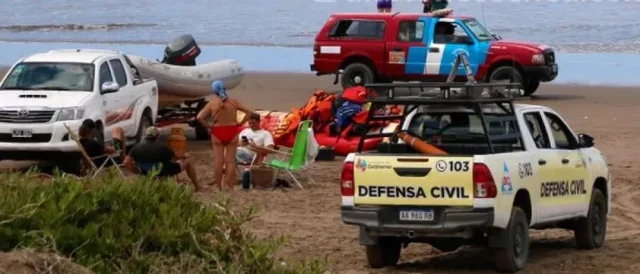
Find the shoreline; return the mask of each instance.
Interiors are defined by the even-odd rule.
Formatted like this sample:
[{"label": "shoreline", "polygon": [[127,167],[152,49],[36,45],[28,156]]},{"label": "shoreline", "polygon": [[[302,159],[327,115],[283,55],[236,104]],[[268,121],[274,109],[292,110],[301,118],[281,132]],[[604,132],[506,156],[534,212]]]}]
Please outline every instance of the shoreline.
[{"label": "shoreline", "polygon": [[[559,76],[549,84],[577,84],[586,85],[631,87],[640,86],[640,77],[637,77],[637,71],[640,71],[640,54],[618,53],[568,53],[558,52],[556,56],[559,67]],[[201,46],[202,52],[197,59],[198,64],[228,59],[235,59],[242,65],[244,70],[262,73],[306,73],[313,74],[308,67],[314,62],[311,48],[256,46]],[[85,48],[122,51],[127,54],[140,56],[152,60],[162,59],[165,45],[131,44],[99,44],[77,43],[30,43],[0,42],[0,49],[4,54],[0,56],[0,65],[9,66],[21,58],[35,53],[58,49],[70,49]]]}]

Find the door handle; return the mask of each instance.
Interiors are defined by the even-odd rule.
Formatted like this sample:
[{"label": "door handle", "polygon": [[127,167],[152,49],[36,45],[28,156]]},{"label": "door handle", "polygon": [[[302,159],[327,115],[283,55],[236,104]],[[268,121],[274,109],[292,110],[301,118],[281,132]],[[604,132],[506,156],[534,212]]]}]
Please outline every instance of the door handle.
[{"label": "door handle", "polygon": [[547,163],[546,160],[542,159],[541,159],[538,161],[539,165],[545,165]]},{"label": "door handle", "polygon": [[427,176],[430,172],[432,168],[413,168],[405,167],[403,168],[399,167],[397,168],[393,168],[393,169],[398,176],[405,177],[423,177]]},{"label": "door handle", "polygon": [[436,53],[440,52],[439,51],[439,48],[434,47],[430,47],[432,48],[429,48],[429,52]]},{"label": "door handle", "polygon": [[569,163],[569,159],[562,159],[562,163],[564,164],[568,164]]}]

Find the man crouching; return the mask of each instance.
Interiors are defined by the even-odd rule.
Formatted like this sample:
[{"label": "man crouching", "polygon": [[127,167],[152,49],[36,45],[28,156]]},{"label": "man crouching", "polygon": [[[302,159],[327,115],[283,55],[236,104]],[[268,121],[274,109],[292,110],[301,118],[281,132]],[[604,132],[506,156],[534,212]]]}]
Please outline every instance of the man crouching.
[{"label": "man crouching", "polygon": [[166,145],[162,143],[157,142],[160,134],[159,130],[155,127],[149,127],[145,132],[145,142],[138,144],[131,149],[130,154],[124,159],[124,165],[130,170],[135,173],[145,175],[154,168],[160,168],[158,177],[176,176],[185,170],[196,191],[200,191],[204,189],[199,186],[197,175],[194,167],[191,161],[186,154],[182,155],[176,155],[173,150]]}]

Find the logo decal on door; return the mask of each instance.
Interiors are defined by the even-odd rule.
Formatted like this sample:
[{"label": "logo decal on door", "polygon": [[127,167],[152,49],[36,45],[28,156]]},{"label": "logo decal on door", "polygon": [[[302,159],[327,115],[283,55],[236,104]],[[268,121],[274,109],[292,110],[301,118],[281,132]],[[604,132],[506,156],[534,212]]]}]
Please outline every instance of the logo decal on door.
[{"label": "logo decal on door", "polygon": [[403,51],[392,51],[390,52],[389,53],[389,63],[394,64],[402,64],[406,63],[405,54],[405,52]]}]

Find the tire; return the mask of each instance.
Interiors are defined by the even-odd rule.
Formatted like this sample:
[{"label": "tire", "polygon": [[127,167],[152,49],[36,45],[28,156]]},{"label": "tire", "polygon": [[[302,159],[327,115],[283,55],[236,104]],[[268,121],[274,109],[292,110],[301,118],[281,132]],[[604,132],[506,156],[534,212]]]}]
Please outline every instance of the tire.
[{"label": "tire", "polygon": [[146,114],[143,114],[140,119],[140,121],[136,136],[136,144],[140,144],[143,140],[144,131],[149,127],[152,126],[152,122],[150,117]]},{"label": "tire", "polygon": [[506,247],[496,248],[495,251],[495,259],[496,269],[501,272],[511,273],[523,270],[528,259],[530,242],[529,239],[529,231],[527,218],[525,212],[520,208],[515,205],[512,209],[509,223],[506,229],[501,233],[507,233],[507,239],[508,243]]},{"label": "tire", "polygon": [[374,245],[367,245],[365,248],[367,260],[370,267],[375,269],[384,267],[388,266],[392,266],[396,265],[399,259],[402,247],[400,242],[398,239],[385,237],[384,238],[380,238],[378,244]]},{"label": "tire", "polygon": [[500,66],[492,71],[488,78],[487,82],[494,82],[502,80],[510,79],[510,83],[520,83],[522,89],[526,89],[525,85],[524,78],[518,69],[514,67],[510,66]]},{"label": "tire", "polygon": [[594,188],[592,192],[589,208],[589,211],[587,217],[582,218],[577,221],[574,233],[576,244],[579,249],[593,249],[602,247],[605,241],[607,225],[607,201],[603,193],[598,189]]},{"label": "tire", "polygon": [[360,78],[363,85],[375,82],[375,74],[372,68],[365,64],[361,63],[352,63],[347,66],[344,71],[341,78],[341,84],[344,89],[352,87],[356,84],[355,81],[356,78]]},{"label": "tire", "polygon": [[529,79],[528,79],[526,84],[524,87],[524,94],[525,96],[529,96],[536,92],[540,85],[540,81],[537,79],[531,78]]}]

